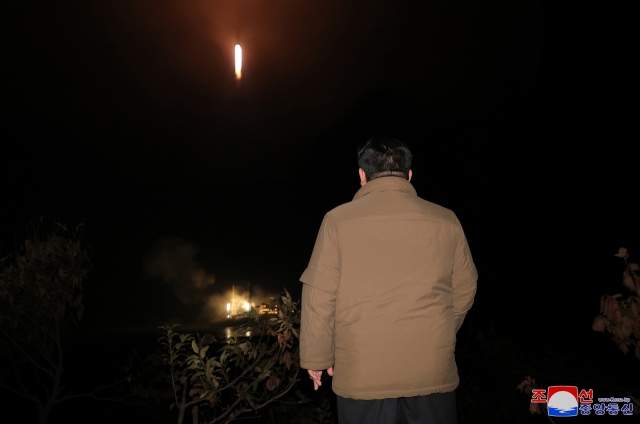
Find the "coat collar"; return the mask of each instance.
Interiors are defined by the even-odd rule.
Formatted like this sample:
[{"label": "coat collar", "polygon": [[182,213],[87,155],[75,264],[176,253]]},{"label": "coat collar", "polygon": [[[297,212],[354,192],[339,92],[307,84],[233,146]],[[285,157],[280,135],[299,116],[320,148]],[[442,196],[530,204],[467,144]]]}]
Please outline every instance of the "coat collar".
[{"label": "coat collar", "polygon": [[399,177],[381,177],[368,182],[359,189],[355,195],[353,200],[356,200],[372,192],[395,191],[399,191],[417,195],[416,191],[410,182],[403,178]]}]

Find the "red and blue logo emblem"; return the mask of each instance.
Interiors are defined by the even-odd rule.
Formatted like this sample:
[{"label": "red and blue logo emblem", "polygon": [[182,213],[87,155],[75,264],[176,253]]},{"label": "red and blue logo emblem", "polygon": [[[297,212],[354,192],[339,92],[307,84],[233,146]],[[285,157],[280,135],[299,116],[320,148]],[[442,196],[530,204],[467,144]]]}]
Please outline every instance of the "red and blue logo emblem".
[{"label": "red and blue logo emblem", "polygon": [[577,416],[579,408],[578,395],[578,388],[575,386],[549,386],[547,392],[547,401],[548,415],[551,417],[568,417]]},{"label": "red and blue logo emblem", "polygon": [[[532,395],[531,403],[536,407],[529,410],[533,413],[541,413],[537,404],[541,404],[546,403],[547,408],[547,412],[550,417],[570,417],[577,416],[579,412],[582,415],[589,415],[593,412],[597,416],[608,414],[609,415],[633,415],[633,404],[630,398],[615,398],[611,397],[605,398],[597,398],[597,403],[595,403],[593,389],[583,389],[578,392],[577,386],[549,386],[548,389],[530,388]],[[535,381],[529,378],[524,383],[535,383]],[[621,401],[623,403],[620,408]]]}]

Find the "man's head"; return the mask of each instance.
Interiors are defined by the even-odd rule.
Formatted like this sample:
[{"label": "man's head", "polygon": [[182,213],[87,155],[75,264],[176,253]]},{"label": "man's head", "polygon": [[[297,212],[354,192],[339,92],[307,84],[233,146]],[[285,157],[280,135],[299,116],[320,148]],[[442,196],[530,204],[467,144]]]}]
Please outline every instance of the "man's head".
[{"label": "man's head", "polygon": [[407,146],[404,142],[395,139],[387,138],[375,138],[367,141],[358,148],[358,164],[360,168],[361,184],[368,182],[377,178],[391,176],[401,177],[410,181],[412,174],[411,167],[412,155]]}]

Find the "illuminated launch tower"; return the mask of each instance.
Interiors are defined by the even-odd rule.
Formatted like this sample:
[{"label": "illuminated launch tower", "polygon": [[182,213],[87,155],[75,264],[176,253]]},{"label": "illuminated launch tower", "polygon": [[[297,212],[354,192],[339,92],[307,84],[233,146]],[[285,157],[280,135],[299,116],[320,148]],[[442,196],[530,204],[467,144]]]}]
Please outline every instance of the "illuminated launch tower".
[{"label": "illuminated launch tower", "polygon": [[247,287],[247,291],[245,295],[240,298],[236,297],[235,289],[235,285],[232,285],[232,291],[231,302],[226,305],[227,314],[227,318],[233,318],[245,312],[249,312],[251,308],[250,299],[250,285],[248,282]]}]

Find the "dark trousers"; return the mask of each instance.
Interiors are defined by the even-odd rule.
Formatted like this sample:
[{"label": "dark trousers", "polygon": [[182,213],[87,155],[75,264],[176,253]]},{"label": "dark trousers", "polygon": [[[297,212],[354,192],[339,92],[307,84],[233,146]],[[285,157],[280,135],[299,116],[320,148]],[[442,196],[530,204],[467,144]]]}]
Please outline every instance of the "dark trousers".
[{"label": "dark trousers", "polygon": [[437,393],[421,396],[372,400],[356,400],[337,396],[338,424],[457,424],[456,403],[455,391],[447,393]]}]

